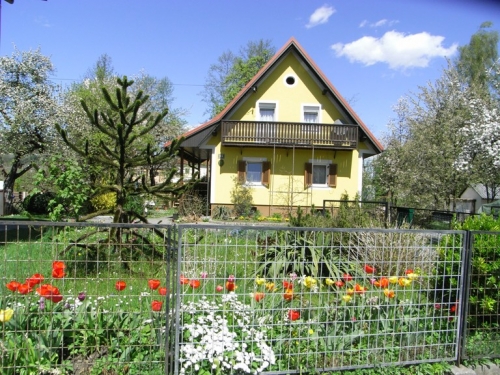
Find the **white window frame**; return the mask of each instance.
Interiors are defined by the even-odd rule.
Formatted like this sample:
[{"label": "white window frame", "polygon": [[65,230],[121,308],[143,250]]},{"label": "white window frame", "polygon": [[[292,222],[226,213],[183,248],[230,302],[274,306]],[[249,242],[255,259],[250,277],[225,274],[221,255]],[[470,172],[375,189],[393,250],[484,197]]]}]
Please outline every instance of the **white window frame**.
[{"label": "white window frame", "polygon": [[[313,164],[312,165],[312,169],[311,170],[312,174],[311,179],[312,182],[311,187],[320,188],[329,188],[328,183],[328,179],[329,171],[328,169],[331,164],[333,164],[332,160],[327,160],[309,159],[309,163]],[[319,184],[315,184],[314,181],[314,167],[317,166],[324,166],[325,170],[325,179],[324,183]]]},{"label": "white window frame", "polygon": [[[319,132],[319,125],[322,121],[321,115],[322,113],[322,108],[320,104],[316,103],[302,103],[301,106],[301,121],[304,125],[302,126],[302,130],[306,132]],[[305,117],[305,112],[313,112],[314,110],[317,114],[317,122],[313,123],[306,122]]]},{"label": "white window frame", "polygon": [[[243,157],[243,161],[247,162],[245,173],[246,171],[246,175],[248,178],[248,163],[255,163],[255,164],[259,163],[261,167],[261,173],[262,175],[262,171],[263,163],[268,161],[267,158],[261,157]],[[245,181],[244,186],[259,187],[265,187],[262,183],[260,177],[258,181],[259,182],[253,182]]]},{"label": "white window frame", "polygon": [[256,120],[258,121],[262,121],[260,114],[260,110],[261,108],[266,109],[274,109],[274,120],[272,121],[278,121],[278,102],[276,101],[257,101],[256,106]]}]

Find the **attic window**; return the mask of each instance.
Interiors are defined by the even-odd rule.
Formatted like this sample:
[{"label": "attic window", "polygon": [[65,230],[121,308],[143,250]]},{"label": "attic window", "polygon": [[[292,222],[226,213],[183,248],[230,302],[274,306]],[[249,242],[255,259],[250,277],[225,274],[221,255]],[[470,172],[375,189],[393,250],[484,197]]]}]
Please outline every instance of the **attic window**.
[{"label": "attic window", "polygon": [[290,76],[286,76],[284,81],[286,85],[291,87],[295,85],[297,81],[296,77],[292,76],[294,75],[288,75]]}]

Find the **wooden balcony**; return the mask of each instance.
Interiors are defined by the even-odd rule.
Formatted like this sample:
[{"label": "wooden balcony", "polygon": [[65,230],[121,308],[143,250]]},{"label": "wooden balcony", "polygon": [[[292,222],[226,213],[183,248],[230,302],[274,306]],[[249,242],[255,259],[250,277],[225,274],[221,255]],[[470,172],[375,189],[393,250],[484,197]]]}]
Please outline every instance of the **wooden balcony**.
[{"label": "wooden balcony", "polygon": [[313,146],[319,148],[356,149],[358,144],[358,125],[327,124],[277,122],[242,121],[222,121],[222,144],[226,146],[272,146],[287,147],[291,146],[308,148]]}]

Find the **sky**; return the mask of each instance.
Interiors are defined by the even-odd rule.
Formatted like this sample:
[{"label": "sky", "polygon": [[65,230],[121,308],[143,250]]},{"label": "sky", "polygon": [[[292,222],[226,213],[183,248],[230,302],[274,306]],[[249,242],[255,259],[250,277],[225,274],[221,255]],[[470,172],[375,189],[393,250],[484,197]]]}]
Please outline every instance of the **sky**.
[{"label": "sky", "polygon": [[457,57],[459,46],[466,45],[483,22],[492,21],[494,29],[500,31],[500,0],[301,0],[45,0],[14,0],[13,4],[1,0],[0,56],[11,55],[16,47],[20,51],[40,49],[41,53],[50,57],[56,71],[52,78],[54,82],[65,85],[81,81],[104,53],[110,56],[116,73],[132,77],[143,72],[158,78],[167,77],[173,83],[175,100],[171,106],[187,110],[186,121],[190,127],[208,121],[207,108],[201,96],[210,65],[216,63],[219,56],[229,50],[236,53],[250,41],[269,40],[278,50],[293,36],[376,136],[382,139],[390,120],[396,118],[393,108],[400,97],[417,93],[419,88],[439,78],[449,59]]}]

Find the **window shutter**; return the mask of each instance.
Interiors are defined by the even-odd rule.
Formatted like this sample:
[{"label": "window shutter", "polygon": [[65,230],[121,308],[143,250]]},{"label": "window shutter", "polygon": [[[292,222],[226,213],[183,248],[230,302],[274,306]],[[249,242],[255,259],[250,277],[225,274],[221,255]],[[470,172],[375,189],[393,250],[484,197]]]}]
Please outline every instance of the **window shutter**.
[{"label": "window shutter", "polygon": [[304,181],[304,185],[306,189],[312,185],[312,163],[305,163]]},{"label": "window shutter", "polygon": [[267,161],[262,163],[262,169],[261,182],[264,186],[269,187],[270,181],[270,167],[271,163]]},{"label": "window shutter", "polygon": [[246,162],[242,160],[238,161],[238,183],[240,184],[244,184],[246,181]]},{"label": "window shutter", "polygon": [[337,164],[330,164],[329,166],[328,185],[330,187],[336,187],[337,183]]}]

